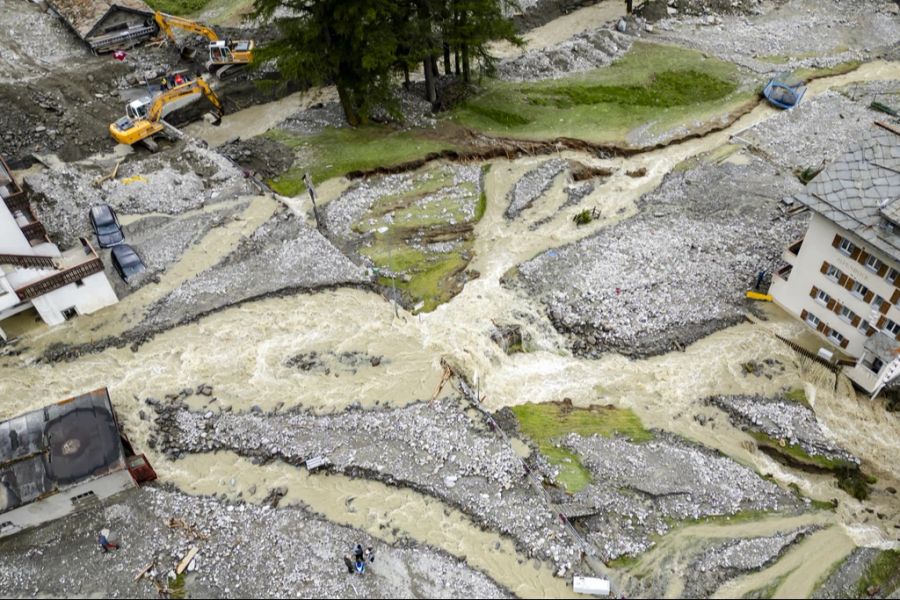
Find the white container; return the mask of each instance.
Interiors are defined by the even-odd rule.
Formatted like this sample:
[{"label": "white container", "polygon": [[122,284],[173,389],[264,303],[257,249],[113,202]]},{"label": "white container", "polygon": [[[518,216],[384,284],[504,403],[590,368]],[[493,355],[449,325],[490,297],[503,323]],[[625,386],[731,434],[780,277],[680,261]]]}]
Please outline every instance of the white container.
[{"label": "white container", "polygon": [[833,352],[823,347],[818,350],[818,356],[830,362],[833,358]]},{"label": "white container", "polygon": [[610,590],[610,585],[609,581],[604,579],[591,577],[583,577],[575,576],[573,580],[573,589],[576,593],[593,595],[598,596],[609,596]]}]

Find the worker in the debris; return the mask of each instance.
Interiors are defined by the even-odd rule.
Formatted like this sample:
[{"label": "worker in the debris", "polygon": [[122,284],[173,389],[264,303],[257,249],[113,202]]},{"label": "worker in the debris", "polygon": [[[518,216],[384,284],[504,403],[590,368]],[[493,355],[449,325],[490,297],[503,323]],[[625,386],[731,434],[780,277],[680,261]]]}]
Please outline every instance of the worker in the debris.
[{"label": "worker in the debris", "polygon": [[375,554],[372,546],[367,546],[364,552],[364,558],[367,562],[374,563],[374,558]]},{"label": "worker in the debris", "polygon": [[348,574],[353,574],[355,567],[354,562],[350,554],[345,554],[343,558],[345,565],[348,569]]},{"label": "worker in the debris", "polygon": [[99,532],[98,542],[101,548],[102,552],[106,553],[111,549],[119,549],[119,545],[114,539],[112,535],[108,529],[104,529]]},{"label": "worker in the debris", "polygon": [[365,553],[361,544],[357,544],[354,550],[355,566],[356,572],[361,574],[365,572],[366,565],[365,560]]}]

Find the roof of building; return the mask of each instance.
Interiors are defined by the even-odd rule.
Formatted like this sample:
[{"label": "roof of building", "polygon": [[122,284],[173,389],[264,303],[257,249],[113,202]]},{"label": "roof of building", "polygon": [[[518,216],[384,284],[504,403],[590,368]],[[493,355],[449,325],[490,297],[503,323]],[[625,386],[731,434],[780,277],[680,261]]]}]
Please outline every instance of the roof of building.
[{"label": "roof of building", "polygon": [[0,424],[0,515],[76,484],[126,468],[125,455],[116,419],[107,390],[104,388],[21,415]]},{"label": "roof of building", "polygon": [[900,135],[881,127],[873,125],[858,145],[830,164],[806,186],[806,191],[796,196],[797,200],[841,227],[856,234],[895,260],[900,261],[900,227],[895,234],[882,227],[884,217],[900,225]]},{"label": "roof of building", "polygon": [[142,0],[47,0],[50,5],[72,28],[82,39],[87,37],[108,12],[115,8],[140,12],[151,16],[155,12]]}]

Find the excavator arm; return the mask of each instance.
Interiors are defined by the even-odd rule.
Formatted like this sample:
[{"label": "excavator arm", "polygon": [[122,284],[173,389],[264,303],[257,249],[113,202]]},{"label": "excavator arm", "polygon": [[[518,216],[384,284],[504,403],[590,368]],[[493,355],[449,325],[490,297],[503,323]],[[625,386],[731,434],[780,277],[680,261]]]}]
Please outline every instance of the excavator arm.
[{"label": "excavator arm", "polygon": [[218,36],[212,28],[190,20],[156,11],[155,15],[155,19],[160,28],[172,42],[176,41],[172,27],[175,27],[186,31],[204,36],[211,42],[215,42],[219,40]]},{"label": "excavator arm", "polygon": [[147,120],[154,124],[161,119],[164,107],[168,104],[186,96],[196,93],[198,88],[203,92],[206,97],[216,108],[220,116],[225,113],[223,107],[217,96],[206,82],[202,79],[198,78],[190,85],[177,88],[168,91],[157,96],[148,112]]}]

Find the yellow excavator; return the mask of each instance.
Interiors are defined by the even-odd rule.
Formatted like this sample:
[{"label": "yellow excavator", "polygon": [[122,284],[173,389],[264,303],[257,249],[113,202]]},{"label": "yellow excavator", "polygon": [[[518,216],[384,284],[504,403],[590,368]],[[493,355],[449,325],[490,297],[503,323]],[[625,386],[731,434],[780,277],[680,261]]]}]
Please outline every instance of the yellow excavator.
[{"label": "yellow excavator", "polygon": [[206,65],[208,70],[220,78],[224,78],[226,73],[238,67],[246,66],[253,61],[253,51],[256,43],[252,40],[222,40],[211,27],[183,18],[157,11],[154,18],[160,29],[168,37],[171,42],[176,43],[173,28],[178,28],[188,32],[204,36],[209,42],[209,60]]},{"label": "yellow excavator", "polygon": [[144,98],[127,105],[126,116],[109,125],[110,134],[118,143],[132,145],[141,141],[153,152],[158,148],[152,138],[167,128],[175,129],[163,121],[165,108],[194,94],[203,93],[216,109],[212,114],[214,126],[220,124],[224,109],[218,97],[204,80],[198,77],[197,79],[163,92],[154,98]]}]

